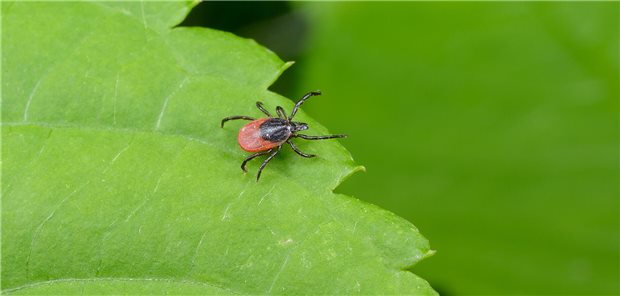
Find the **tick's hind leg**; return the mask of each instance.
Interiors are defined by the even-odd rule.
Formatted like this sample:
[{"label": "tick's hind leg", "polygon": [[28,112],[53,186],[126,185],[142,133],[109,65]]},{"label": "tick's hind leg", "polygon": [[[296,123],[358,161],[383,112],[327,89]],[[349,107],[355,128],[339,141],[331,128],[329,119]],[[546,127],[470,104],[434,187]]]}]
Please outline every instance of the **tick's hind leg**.
[{"label": "tick's hind leg", "polygon": [[346,138],[347,136],[348,135],[340,134],[332,135],[312,136],[300,134],[295,134],[294,137],[297,137],[302,139],[311,140],[320,140],[338,138]]},{"label": "tick's hind leg", "polygon": [[307,154],[299,150],[295,144],[291,141],[289,140],[285,141],[291,146],[292,150],[296,152],[299,155],[306,158],[311,158],[316,156],[317,155],[311,154]]},{"label": "tick's hind leg", "polygon": [[277,155],[281,148],[281,146],[278,146],[277,148],[267,151],[267,153],[273,151],[271,150],[275,150],[264,160],[259,169],[257,175],[257,177],[256,182],[257,180],[257,183],[260,178],[262,171],[269,162]]},{"label": "tick's hind leg", "polygon": [[240,119],[247,120],[254,120],[256,119],[248,116],[229,116],[231,117],[227,117],[223,119],[222,118],[221,125],[222,129],[224,127],[224,123],[230,120],[236,120]]},{"label": "tick's hind leg", "polygon": [[251,160],[257,157],[264,155],[269,154],[273,149],[265,151],[264,151],[253,154],[245,158],[241,165],[241,169],[245,172],[247,173],[246,164]]}]

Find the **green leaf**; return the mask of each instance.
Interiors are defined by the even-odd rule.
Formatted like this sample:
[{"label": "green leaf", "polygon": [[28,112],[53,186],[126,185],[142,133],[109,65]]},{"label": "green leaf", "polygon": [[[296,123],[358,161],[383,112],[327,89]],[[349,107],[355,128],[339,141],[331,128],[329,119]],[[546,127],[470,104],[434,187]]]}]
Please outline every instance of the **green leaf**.
[{"label": "green leaf", "polygon": [[[196,294],[300,294],[347,294],[352,293],[435,294],[426,281],[405,270],[431,253],[428,243],[412,224],[388,212],[332,191],[345,177],[360,169],[338,141],[299,142],[300,149],[320,155],[314,159],[302,159],[286,148],[266,169],[260,182],[254,180],[259,161],[250,163],[251,174],[244,175],[238,166],[246,154],[236,146],[236,133],[241,122],[231,122],[222,130],[218,124],[223,117],[236,114],[262,116],[253,106],[258,98],[272,109],[279,104],[290,110],[292,102],[266,89],[290,65],[254,42],[223,32],[200,28],[173,28],[187,13],[191,5],[182,2],[98,3],[3,3],[2,104],[2,292],[10,294],[148,294],[153,293]],[[301,112],[297,118],[309,124],[313,135],[329,133],[325,128]],[[309,100],[332,100],[328,94]]]}]

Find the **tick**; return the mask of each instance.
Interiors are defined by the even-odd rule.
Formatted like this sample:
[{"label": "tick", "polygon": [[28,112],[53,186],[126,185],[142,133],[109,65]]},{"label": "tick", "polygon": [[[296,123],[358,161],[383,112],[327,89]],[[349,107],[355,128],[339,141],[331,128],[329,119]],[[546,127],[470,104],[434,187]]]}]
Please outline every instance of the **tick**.
[{"label": "tick", "polygon": [[306,94],[296,103],[291,112],[290,116],[287,116],[284,110],[281,106],[276,106],[276,112],[279,117],[274,117],[266,110],[261,102],[256,102],[256,107],[269,117],[256,119],[248,116],[232,116],[222,119],[221,126],[223,129],[225,121],[242,119],[252,121],[240,129],[237,139],[240,146],[245,151],[254,153],[245,158],[241,165],[241,169],[247,173],[246,164],[251,160],[259,156],[268,155],[259,168],[256,180],[260,180],[261,172],[266,166],[280,151],[282,146],[286,143],[291,146],[292,150],[302,157],[309,158],[315,157],[317,155],[301,152],[291,140],[293,138],[298,138],[308,140],[320,140],[338,138],[344,138],[348,136],[342,134],[314,136],[298,134],[299,131],[307,130],[309,126],[305,123],[293,121],[293,119],[301,105],[311,97],[320,95],[321,91],[314,91]]}]

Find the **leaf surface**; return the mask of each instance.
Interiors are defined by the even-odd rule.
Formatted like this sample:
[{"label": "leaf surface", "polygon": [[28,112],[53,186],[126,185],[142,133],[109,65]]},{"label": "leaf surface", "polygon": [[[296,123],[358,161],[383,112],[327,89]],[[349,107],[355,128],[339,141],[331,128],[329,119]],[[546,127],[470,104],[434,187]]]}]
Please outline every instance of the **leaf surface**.
[{"label": "leaf surface", "polygon": [[[231,115],[262,116],[253,103],[261,99],[272,111],[278,104],[290,110],[292,102],[266,89],[290,65],[254,42],[223,32],[200,28],[175,28],[192,6],[184,2],[124,3],[3,3],[2,106],[2,285],[3,293],[28,294],[148,294],[152,293],[201,294],[295,294],[393,293],[434,294],[427,282],[404,269],[431,253],[426,239],[408,222],[388,212],[346,196],[331,192],[347,176],[360,169],[338,141],[297,142],[301,150],[320,155],[314,159],[302,159],[286,148],[266,169],[260,182],[254,180],[260,160],[249,164],[250,174],[244,175],[238,166],[246,154],[238,148],[235,137],[241,122],[231,122],[222,130],[219,125],[221,118]],[[328,134],[325,128],[301,112],[296,119],[310,124],[309,134]],[[326,95],[309,101],[330,98]]]}]

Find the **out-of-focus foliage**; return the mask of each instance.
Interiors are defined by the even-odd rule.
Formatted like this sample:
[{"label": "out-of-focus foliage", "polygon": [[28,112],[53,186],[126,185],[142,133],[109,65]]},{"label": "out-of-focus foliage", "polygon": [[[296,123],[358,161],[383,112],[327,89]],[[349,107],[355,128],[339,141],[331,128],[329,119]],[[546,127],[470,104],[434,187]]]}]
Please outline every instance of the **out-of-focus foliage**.
[{"label": "out-of-focus foliage", "polygon": [[367,165],[368,173],[357,175],[340,187],[340,191],[383,206],[409,219],[422,229],[438,251],[437,255],[414,268],[443,294],[521,293],[530,294],[618,294],[619,231],[618,222],[618,60],[618,3],[342,3],[303,3],[297,7],[309,17],[311,32],[305,58],[299,61],[302,78],[297,93],[319,88],[329,97],[308,106],[306,110],[333,130],[351,134],[345,144],[360,163]]}]

